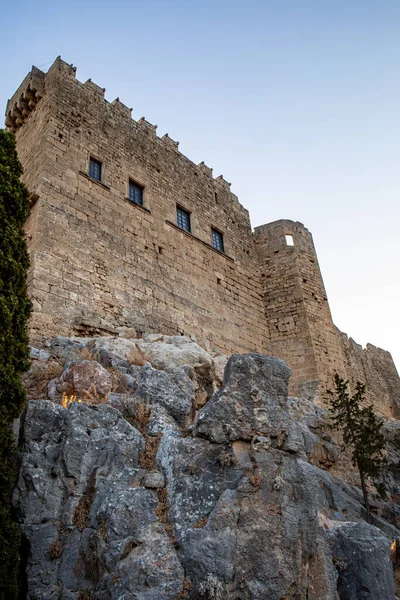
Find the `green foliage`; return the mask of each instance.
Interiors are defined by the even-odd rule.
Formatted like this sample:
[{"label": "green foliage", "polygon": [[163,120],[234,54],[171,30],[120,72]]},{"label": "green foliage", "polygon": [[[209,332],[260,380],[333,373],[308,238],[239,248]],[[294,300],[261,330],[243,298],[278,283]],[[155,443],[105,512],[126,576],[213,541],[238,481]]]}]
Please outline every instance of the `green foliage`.
[{"label": "green foliage", "polygon": [[32,306],[27,294],[26,281],[29,262],[27,247],[23,232],[23,226],[29,213],[29,192],[20,180],[22,169],[17,156],[13,134],[0,130],[0,369],[0,600],[11,600],[16,596],[18,563],[19,529],[12,519],[10,502],[12,489],[15,480],[17,452],[11,428],[13,420],[20,415],[24,407],[26,396],[20,375],[29,368],[29,351],[27,329],[27,321]]},{"label": "green foliage", "polygon": [[375,479],[386,469],[390,468],[385,456],[385,448],[386,442],[382,430],[383,420],[374,413],[372,405],[364,406],[365,400],[365,385],[357,382],[355,394],[351,397],[348,391],[348,381],[344,381],[337,373],[335,379],[335,392],[329,391],[332,397],[331,404],[332,421],[331,427],[336,430],[341,431],[343,438],[342,450],[351,448],[351,456],[353,465],[358,467],[367,511],[368,522],[370,519],[370,512],[365,481],[365,477]]},{"label": "green foliage", "polygon": [[381,430],[384,421],[373,412],[373,406],[362,406],[365,400],[365,385],[358,382],[356,386],[356,393],[351,397],[348,392],[348,383],[335,374],[336,395],[331,400],[332,424],[333,429],[342,431],[344,448],[352,447],[352,461],[354,465],[362,469],[365,475],[375,477],[386,463],[384,456],[385,438]]}]

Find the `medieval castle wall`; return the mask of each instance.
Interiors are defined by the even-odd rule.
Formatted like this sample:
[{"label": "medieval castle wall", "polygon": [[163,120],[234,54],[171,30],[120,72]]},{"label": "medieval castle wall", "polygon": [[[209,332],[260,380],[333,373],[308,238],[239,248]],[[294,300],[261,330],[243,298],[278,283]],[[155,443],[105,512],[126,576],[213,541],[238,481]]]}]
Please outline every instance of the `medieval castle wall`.
[{"label": "medieval castle wall", "polygon": [[[203,164],[196,165],[179,153],[176,143],[167,137],[157,138],[155,127],[143,120],[136,122],[130,118],[130,111],[117,100],[111,104],[104,100],[104,90],[89,81],[83,84],[76,80],[74,71],[62,61],[57,61],[45,77],[46,92],[27,123],[16,131],[22,164],[29,165],[28,154],[41,156],[41,162],[25,169],[25,182],[38,198],[29,228],[32,239],[33,270],[31,288],[35,309],[32,321],[32,337],[79,332],[86,323],[96,323],[100,330],[112,332],[119,326],[133,327],[140,331],[162,331],[168,333],[195,334],[210,341],[224,352],[259,350],[267,352],[269,335],[265,320],[257,260],[248,213],[230,191],[229,184],[221,178],[213,179],[211,170]],[[127,199],[129,178],[143,186],[144,206],[138,206]],[[183,231],[176,226],[177,203],[191,213],[192,234]],[[90,156],[102,162],[102,183],[87,176]],[[223,232],[225,253],[217,251],[211,244],[211,227]]]},{"label": "medieval castle wall", "polygon": [[293,370],[292,381],[293,392],[299,395],[314,395],[318,387],[322,398],[326,398],[325,391],[331,387],[335,372],[345,377],[345,371],[337,331],[333,324],[328,302],[311,234],[301,223],[283,220],[255,228],[255,240],[259,256],[266,314],[270,333],[271,353],[287,361]]},{"label": "medieval castle wall", "polygon": [[[58,58],[46,74],[34,67],[7,105],[6,125],[16,133],[17,147],[24,170],[24,179],[32,194],[32,212],[26,227],[31,256],[29,287],[34,309],[31,321],[31,338],[38,342],[49,336],[91,333],[116,334],[121,327],[173,334],[196,335],[199,341],[205,339],[224,353],[255,351],[274,354],[286,360],[292,368],[291,393],[306,395],[323,404],[335,371],[353,381],[358,375],[371,384],[370,397],[385,415],[395,414],[400,396],[400,381],[389,353],[376,348],[358,351],[333,324],[311,234],[302,224],[284,220],[257,227],[253,235],[248,214],[223,178],[213,178],[212,170],[203,163],[196,165],[179,152],[177,143],[167,135],[158,138],[155,127],[144,119],[132,120],[130,110],[117,99],[110,103],[104,99],[104,90],[92,82],[81,83],[75,78],[75,68]],[[143,191],[143,207],[128,199],[129,180],[138,185]],[[184,231],[177,225],[177,205],[190,214],[191,232]],[[102,162],[101,182],[88,175],[90,158]],[[223,252],[212,246],[212,229],[223,235]]]}]

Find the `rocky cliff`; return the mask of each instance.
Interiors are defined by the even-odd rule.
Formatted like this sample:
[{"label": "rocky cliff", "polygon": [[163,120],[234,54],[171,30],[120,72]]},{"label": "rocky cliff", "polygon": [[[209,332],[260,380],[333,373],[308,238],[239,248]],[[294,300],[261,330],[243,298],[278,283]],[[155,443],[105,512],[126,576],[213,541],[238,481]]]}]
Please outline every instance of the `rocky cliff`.
[{"label": "rocky cliff", "polygon": [[[20,424],[21,469],[14,497],[15,510],[24,535],[23,597],[32,600],[158,600],[165,599],[224,600],[394,600],[396,596],[393,568],[397,566],[393,542],[400,537],[399,481],[386,477],[387,498],[383,501],[371,490],[374,525],[367,525],[356,473],[330,433],[325,412],[306,400],[286,396],[290,370],[281,360],[256,354],[225,356],[213,354],[188,338],[150,335],[139,340],[119,338],[56,338],[43,349],[32,349],[33,365],[25,380],[30,400]],[[396,460],[400,446],[398,421],[390,420],[385,422],[390,460]]]}]

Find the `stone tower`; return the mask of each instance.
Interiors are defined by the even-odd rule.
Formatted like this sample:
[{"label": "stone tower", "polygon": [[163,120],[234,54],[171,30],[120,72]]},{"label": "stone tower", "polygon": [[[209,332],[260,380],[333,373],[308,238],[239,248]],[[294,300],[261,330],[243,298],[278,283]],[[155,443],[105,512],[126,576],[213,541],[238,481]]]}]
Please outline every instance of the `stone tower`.
[{"label": "stone tower", "polygon": [[333,323],[324,285],[311,233],[301,223],[288,220],[280,220],[255,228],[255,240],[259,257],[264,297],[266,316],[269,325],[271,350],[273,354],[285,360],[292,367],[291,390],[293,394],[318,399],[322,404],[326,398],[326,389],[332,387],[333,377],[336,372],[345,377],[345,369],[337,330]]}]

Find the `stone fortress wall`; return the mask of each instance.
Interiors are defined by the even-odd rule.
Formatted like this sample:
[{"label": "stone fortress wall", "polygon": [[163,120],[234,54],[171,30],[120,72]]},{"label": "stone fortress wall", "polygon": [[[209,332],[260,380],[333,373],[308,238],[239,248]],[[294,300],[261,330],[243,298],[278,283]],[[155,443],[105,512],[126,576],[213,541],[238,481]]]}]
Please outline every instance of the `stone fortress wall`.
[{"label": "stone fortress wall", "polygon": [[[31,337],[36,342],[53,335],[116,334],[124,326],[140,331],[195,335],[225,353],[256,351],[281,357],[292,367],[291,393],[307,395],[320,403],[326,402],[326,391],[336,371],[353,381],[357,376],[368,382],[370,398],[386,416],[395,415],[400,405],[400,382],[390,354],[369,345],[364,351],[334,327],[311,234],[302,224],[284,220],[264,225],[252,232],[249,216],[222,177],[213,178],[212,170],[203,163],[196,165],[178,151],[178,144],[167,135],[158,138],[155,127],[144,119],[132,120],[131,110],[117,99],[110,103],[104,99],[105,90],[92,82],[80,83],[76,78],[76,69],[58,57],[46,74],[33,67],[7,105],[6,126],[15,132],[20,159],[24,168],[24,180],[32,194],[32,211],[26,228],[31,257],[29,288],[34,308],[31,323]],[[191,234],[176,226],[177,204],[191,214]],[[143,187],[143,207],[128,199],[129,179]],[[90,157],[102,162],[101,183],[87,175]],[[224,253],[212,247],[211,228],[223,233]]]}]

